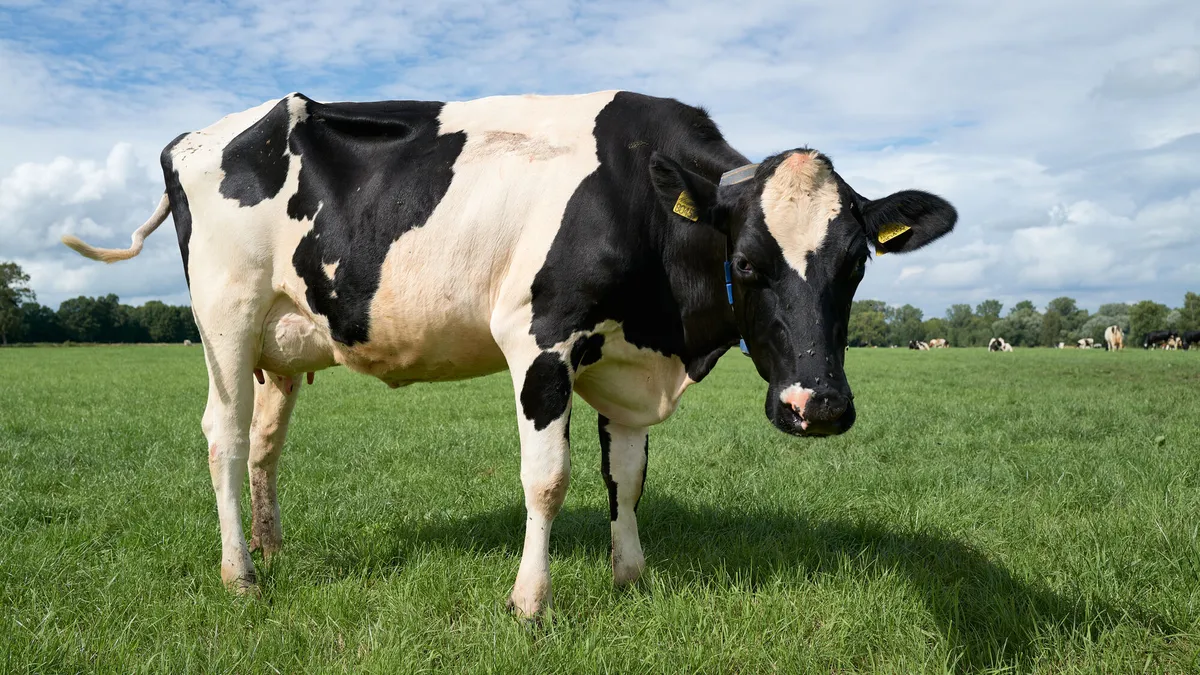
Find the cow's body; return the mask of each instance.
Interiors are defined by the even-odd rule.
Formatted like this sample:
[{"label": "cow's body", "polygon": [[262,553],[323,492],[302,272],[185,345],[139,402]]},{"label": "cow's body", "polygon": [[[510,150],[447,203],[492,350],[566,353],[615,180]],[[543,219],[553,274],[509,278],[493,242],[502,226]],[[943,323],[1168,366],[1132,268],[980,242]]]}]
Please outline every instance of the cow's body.
[{"label": "cow's body", "polygon": [[1110,351],[1115,351],[1123,349],[1123,333],[1121,329],[1118,325],[1113,325],[1106,328],[1104,334],[1106,349]]},{"label": "cow's body", "polygon": [[930,349],[930,345],[926,342],[922,341],[911,340],[908,345],[910,350],[919,350],[924,351]]},{"label": "cow's body", "polygon": [[1168,343],[1173,341],[1176,335],[1173,331],[1167,330],[1160,330],[1158,331],[1152,331],[1146,334],[1143,339],[1143,349],[1150,349],[1158,347],[1167,348]]},{"label": "cow's body", "polygon": [[1182,334],[1183,349],[1191,351],[1192,345],[1200,344],[1200,330],[1195,331],[1188,331]]},{"label": "cow's body", "polygon": [[[640,178],[623,163],[654,148],[635,145],[639,135],[691,146],[716,174],[746,162],[722,141],[687,137],[686,108],[657,99],[607,92],[575,97],[507,97],[459,103],[319,104],[295,95],[225,119],[208,129],[181,137],[164,154],[193,213],[206,213],[205,229],[194,226],[185,246],[193,296],[223,298],[231,291],[224,271],[241,255],[238,267],[255,273],[239,280],[256,299],[268,288],[273,303],[256,309],[264,328],[258,368],[287,376],[341,364],[396,385],[482,376],[508,368],[507,352],[526,352],[527,369],[542,350],[566,357],[574,344],[590,336],[597,353],[579,356],[595,363],[574,381],[579,394],[608,419],[635,426],[649,426],[669,416],[689,383],[700,378],[737,335],[733,327],[686,335],[662,261],[648,259],[664,245],[617,200],[633,188],[621,181]],[[720,254],[718,237],[698,237],[696,263]],[[713,289],[719,284],[720,257],[711,260]],[[412,184],[393,204],[390,186]],[[374,155],[385,151],[391,155],[381,170]],[[238,229],[238,247],[228,246],[232,228]],[[622,126],[622,116],[636,120],[633,127]],[[658,107],[662,118],[641,114]],[[545,288],[534,301],[531,288]],[[541,414],[562,413],[552,405]],[[595,258],[578,260],[580,250]]]},{"label": "cow's body", "polygon": [[939,348],[944,348],[948,347],[948,343],[946,339],[942,338],[936,338],[928,341],[928,345],[930,349]]},{"label": "cow's body", "polygon": [[600,412],[601,468],[610,498],[613,575],[617,584],[635,580],[645,565],[634,516],[645,478],[649,426],[668,418],[689,386],[703,378],[741,335],[768,387],[767,415],[778,428],[797,435],[827,435],[847,431],[856,416],[843,366],[850,303],[881,227],[892,227],[888,252],[914,251],[951,230],[957,215],[937,196],[913,190],[870,201],[851,189],[822,154],[805,149],[784,152],[754,166],[730,147],[702,109],[625,91],[558,97],[515,96],[456,103],[398,102],[321,104],[294,93],[175,139],[161,154],[167,195],[127,249],[97,249],[69,236],[63,241],[88,257],[109,262],[137,256],[143,239],[172,213],[211,381],[203,423],[222,534],[222,578],[236,588],[255,590],[254,570],[242,531],[238,498],[248,465],[252,496],[252,545],[269,555],[282,545],[275,469],[302,374],[341,364],[395,386],[474,377],[509,369],[514,383],[527,517],[523,556],[510,601],[521,615],[537,614],[550,602],[549,531],[570,482],[568,431],[573,391]]},{"label": "cow's body", "polygon": [[1000,337],[990,339],[988,346],[988,351],[993,352],[1012,352],[1013,349],[1010,343]]},{"label": "cow's body", "polygon": [[1082,349],[1091,349],[1095,346],[1095,342],[1094,338],[1081,338],[1077,340],[1077,348]]}]

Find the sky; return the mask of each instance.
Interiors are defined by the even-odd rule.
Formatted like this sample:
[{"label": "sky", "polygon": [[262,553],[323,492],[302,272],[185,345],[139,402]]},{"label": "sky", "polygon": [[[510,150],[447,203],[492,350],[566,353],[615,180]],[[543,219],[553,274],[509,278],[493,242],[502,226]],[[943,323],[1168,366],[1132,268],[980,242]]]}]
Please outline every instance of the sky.
[{"label": "sky", "polygon": [[769,0],[741,2],[610,0],[590,4],[544,0],[379,2],[349,0],[178,2],[108,0],[0,1],[0,259],[16,260],[30,274],[41,303],[53,306],[72,296],[117,293],[125,303],[189,301],[178,250],[168,224],[150,238],[140,257],[108,267],[79,257],[57,242],[71,232],[96,245],[128,247],[130,233],[152,213],[163,190],[158,154],[173,137],[295,90],[319,100],[461,100],[500,94],[560,94],[620,88],[706,106],[732,146],[754,160],[801,145],[820,149],[858,192],[872,199],[913,187],[938,193],[956,205],[961,218],[953,234],[919,252],[874,260],[856,297],[915,304],[931,317],[960,302],[1033,300],[1038,306],[1065,294],[1087,307],[1149,299],[1179,307],[1185,291],[1200,291],[1200,4],[1193,0],[817,3]]}]

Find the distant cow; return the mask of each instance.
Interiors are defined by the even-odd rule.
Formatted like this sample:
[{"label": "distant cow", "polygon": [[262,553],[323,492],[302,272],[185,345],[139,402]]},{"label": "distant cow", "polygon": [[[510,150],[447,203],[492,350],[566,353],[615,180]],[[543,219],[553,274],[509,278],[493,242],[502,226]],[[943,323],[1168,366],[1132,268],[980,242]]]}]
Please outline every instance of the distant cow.
[{"label": "distant cow", "polygon": [[988,347],[988,351],[993,352],[1013,352],[1013,347],[1002,338],[997,337],[990,340]]},{"label": "distant cow", "polygon": [[1183,349],[1190,350],[1192,345],[1196,344],[1200,344],[1200,330],[1195,331],[1189,331],[1184,333],[1182,337],[1183,345]]},{"label": "distant cow", "polygon": [[1151,331],[1145,335],[1143,341],[1143,349],[1149,349],[1154,348],[1159,346],[1163,346],[1176,335],[1171,331],[1167,330]]},{"label": "distant cow", "polygon": [[821,153],[808,149],[789,150],[754,164],[727,144],[705,111],[668,99],[612,91],[574,96],[506,96],[450,103],[411,101],[325,104],[295,93],[176,138],[160,155],[167,189],[151,219],[134,233],[130,249],[96,249],[73,237],[66,243],[90,258],[111,262],[136,256],[146,236],[172,214],[209,375],[209,397],[202,421],[222,536],[221,578],[234,589],[256,592],[255,569],[243,533],[240,492],[250,468],[252,546],[270,556],[282,546],[276,468],[303,374],[341,364],[395,387],[512,372],[526,514],[523,553],[509,602],[522,616],[539,613],[551,604],[549,533],[571,482],[568,423],[575,393],[597,411],[602,478],[608,490],[613,580],[622,585],[637,579],[645,565],[634,513],[644,484],[649,427],[668,419],[691,384],[702,381],[725,351],[741,344],[768,385],[765,414],[778,429],[801,437],[841,434],[853,425],[857,413],[843,364],[850,305],[871,251],[904,254],[949,233],[957,217],[952,205],[933,195],[908,189],[873,201],[856,192]]},{"label": "distant cow", "polygon": [[929,340],[928,344],[931,349],[938,348],[946,348],[948,344],[947,340],[943,338],[938,338]]},{"label": "distant cow", "polygon": [[1182,338],[1178,335],[1172,335],[1166,342],[1164,345],[1164,350],[1177,350],[1182,348],[1183,344]]},{"label": "distant cow", "polygon": [[930,349],[930,345],[925,342],[912,340],[909,344],[909,348],[913,350],[926,350]]},{"label": "distant cow", "polygon": [[1094,347],[1095,343],[1094,338],[1082,338],[1077,341],[1077,347],[1080,349],[1090,349]]},{"label": "distant cow", "polygon": [[1123,333],[1118,325],[1113,325],[1106,328],[1104,335],[1106,347],[1109,351],[1119,350],[1123,349]]},{"label": "distant cow", "polygon": [[1059,349],[1064,349],[1065,347],[1065,343],[1060,341],[1056,344],[1056,348]]}]

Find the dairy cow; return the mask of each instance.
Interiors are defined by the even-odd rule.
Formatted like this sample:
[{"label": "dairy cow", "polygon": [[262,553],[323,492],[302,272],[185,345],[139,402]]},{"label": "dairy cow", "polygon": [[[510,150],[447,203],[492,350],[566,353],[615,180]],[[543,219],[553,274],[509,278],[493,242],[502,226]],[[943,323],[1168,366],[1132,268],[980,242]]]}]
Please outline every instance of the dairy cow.
[{"label": "dairy cow", "polygon": [[1123,333],[1121,329],[1118,325],[1113,325],[1106,328],[1104,334],[1106,349],[1110,351],[1114,351],[1123,349]]},{"label": "dairy cow", "polygon": [[988,351],[993,352],[1012,352],[1013,350],[1012,345],[1000,337],[995,337],[990,340],[988,346]]},{"label": "dairy cow", "polygon": [[938,348],[944,348],[948,347],[948,343],[946,339],[942,338],[936,338],[931,340],[927,343],[931,349]]},{"label": "dairy cow", "polygon": [[1143,337],[1143,349],[1149,349],[1161,346],[1165,349],[1168,342],[1170,342],[1177,336],[1174,332],[1169,330],[1150,331]]},{"label": "dairy cow", "polygon": [[1200,344],[1200,330],[1195,331],[1188,331],[1182,334],[1182,344],[1183,348],[1190,351],[1192,345]]},{"label": "dairy cow", "polygon": [[765,415],[779,430],[802,437],[838,434],[850,429],[857,413],[843,367],[849,309],[872,249],[904,254],[950,232],[957,217],[951,204],[929,193],[908,190],[873,200],[858,194],[819,151],[796,148],[754,164],[731,147],[704,110],[666,99],[612,91],[577,96],[512,96],[460,102],[321,103],[295,93],[177,137],[161,154],[166,192],[151,219],[134,233],[130,249],[98,249],[69,236],[65,243],[86,256],[109,263],[138,255],[145,237],[172,214],[209,372],[209,395],[202,421],[221,528],[221,579],[236,590],[255,591],[254,568],[241,525],[238,495],[249,467],[252,505],[251,546],[270,556],[282,546],[276,465],[303,374],[341,364],[396,386],[473,377],[508,369],[512,373],[527,517],[523,553],[509,604],[521,615],[535,615],[550,604],[549,535],[569,483],[568,428],[573,391],[598,411],[602,474],[609,494],[614,582],[636,580],[645,565],[635,517],[645,478],[649,427],[670,417],[686,389],[706,376],[721,355],[741,341],[767,385]]}]

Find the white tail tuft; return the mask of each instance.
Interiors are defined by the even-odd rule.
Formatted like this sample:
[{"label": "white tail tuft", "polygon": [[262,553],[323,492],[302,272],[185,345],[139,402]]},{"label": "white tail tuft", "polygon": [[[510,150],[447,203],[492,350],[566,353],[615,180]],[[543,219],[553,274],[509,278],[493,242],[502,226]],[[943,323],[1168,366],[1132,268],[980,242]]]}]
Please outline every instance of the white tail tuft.
[{"label": "white tail tuft", "polygon": [[151,217],[132,234],[132,243],[129,249],[111,249],[94,247],[84,242],[74,235],[65,235],[61,237],[62,243],[87,258],[107,263],[111,263],[132,258],[136,256],[141,252],[144,240],[165,220],[170,211],[170,202],[165,192],[157,208]]}]

